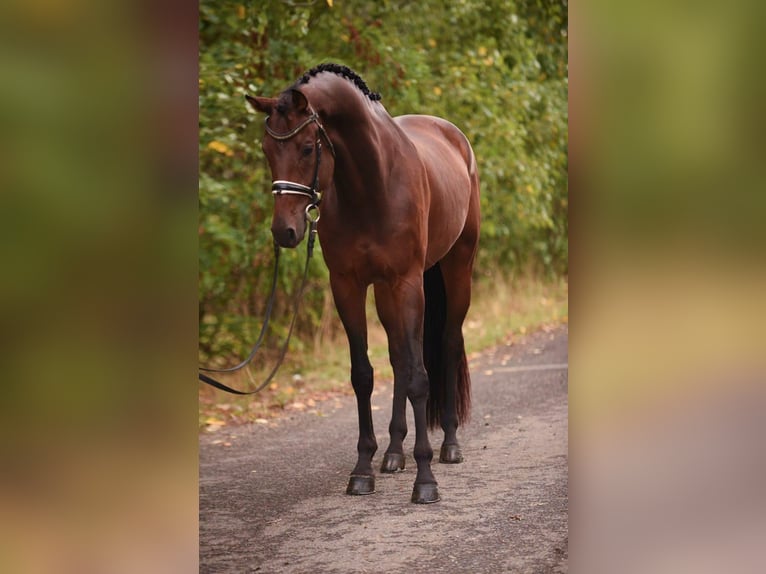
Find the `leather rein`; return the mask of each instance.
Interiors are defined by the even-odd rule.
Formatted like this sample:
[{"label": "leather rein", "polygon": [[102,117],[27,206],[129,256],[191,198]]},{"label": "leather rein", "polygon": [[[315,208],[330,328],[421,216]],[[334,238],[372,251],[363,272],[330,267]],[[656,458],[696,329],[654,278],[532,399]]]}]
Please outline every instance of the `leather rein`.
[{"label": "leather rein", "polygon": [[[310,187],[302,184],[286,180],[276,180],[272,182],[272,194],[276,196],[283,195],[306,195],[310,200],[304,212],[306,220],[309,225],[309,236],[307,240],[307,254],[302,279],[294,304],[293,314],[288,333],[282,347],[276,364],[266,379],[253,390],[245,391],[234,389],[203,373],[199,372],[199,380],[218,389],[232,394],[247,395],[258,393],[271,382],[284,360],[296,321],[300,305],[307,281],[310,260],[312,256],[320,213],[318,207],[321,202],[321,193],[318,189],[318,181],[322,147],[320,137],[324,137],[334,158],[335,155],[334,147],[322,125],[316,112],[309,106],[310,116],[287,133],[274,132],[268,125],[268,115],[265,121],[265,130],[269,136],[279,141],[289,140],[311,123],[316,123],[318,128],[315,146],[316,159],[313,180]],[[266,307],[264,321],[257,339],[248,357],[235,366],[227,368],[217,368],[199,367],[199,371],[222,373],[235,372],[245,367],[252,361],[260,347],[267,329],[273,307],[277,282],[280,248],[274,241],[274,266],[271,288]]]}]

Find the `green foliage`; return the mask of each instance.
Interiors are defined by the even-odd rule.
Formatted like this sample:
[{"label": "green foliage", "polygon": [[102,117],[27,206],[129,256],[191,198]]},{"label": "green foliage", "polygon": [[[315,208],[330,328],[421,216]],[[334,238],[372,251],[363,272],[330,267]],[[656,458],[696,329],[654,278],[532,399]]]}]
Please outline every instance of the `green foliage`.
[{"label": "green foliage", "polygon": [[[272,270],[270,173],[259,147],[263,120],[247,108],[244,94],[274,96],[319,62],[332,61],[351,66],[382,99],[390,114],[423,113],[444,117],[459,126],[471,140],[478,160],[482,185],[482,238],[476,273],[490,275],[496,270],[510,272],[531,266],[552,275],[567,273],[567,0],[458,0],[452,2],[392,0],[370,1],[269,1],[247,5],[236,2],[203,0],[200,5],[200,343],[205,355],[242,354],[244,344],[255,337]],[[326,269],[316,258],[299,328],[314,328],[321,319],[327,285]],[[302,270],[303,249],[286,257],[276,317],[286,317],[291,295]],[[276,337],[286,329],[277,322]]]}]

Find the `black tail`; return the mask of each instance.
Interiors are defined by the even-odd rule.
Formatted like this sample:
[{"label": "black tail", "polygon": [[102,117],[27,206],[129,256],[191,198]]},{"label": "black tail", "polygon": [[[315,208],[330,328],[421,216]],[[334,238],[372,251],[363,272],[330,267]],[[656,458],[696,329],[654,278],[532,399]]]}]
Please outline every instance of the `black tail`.
[{"label": "black tail", "polygon": [[[425,304],[423,346],[425,366],[429,377],[429,398],[427,404],[427,412],[429,427],[433,429],[441,425],[441,412],[445,399],[445,340],[444,336],[447,306],[447,300],[443,277],[438,263],[424,273],[424,282]],[[468,420],[471,400],[470,391],[470,379],[464,347],[461,346],[457,372],[456,407],[458,424],[462,426]]]}]

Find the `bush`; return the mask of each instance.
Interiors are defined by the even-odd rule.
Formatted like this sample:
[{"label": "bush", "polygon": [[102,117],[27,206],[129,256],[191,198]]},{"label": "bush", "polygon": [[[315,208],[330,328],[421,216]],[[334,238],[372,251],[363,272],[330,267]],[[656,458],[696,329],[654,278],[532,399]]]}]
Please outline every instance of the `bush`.
[{"label": "bush", "polygon": [[[459,126],[471,140],[478,160],[482,185],[482,235],[476,271],[479,276],[533,269],[552,275],[567,274],[567,1],[515,0],[466,0],[451,2],[366,1],[295,3],[275,1],[246,6],[240,3],[203,0],[200,5],[200,50],[199,309],[201,358],[241,355],[257,335],[272,268],[270,173],[259,146],[263,121],[246,106],[244,94],[275,96],[308,69],[325,60],[349,65],[363,77],[392,115],[420,112],[444,117]],[[316,328],[326,310],[327,272],[319,257],[315,257],[298,330],[305,333]],[[303,249],[285,254],[272,338],[285,334],[291,298],[302,271]]]}]

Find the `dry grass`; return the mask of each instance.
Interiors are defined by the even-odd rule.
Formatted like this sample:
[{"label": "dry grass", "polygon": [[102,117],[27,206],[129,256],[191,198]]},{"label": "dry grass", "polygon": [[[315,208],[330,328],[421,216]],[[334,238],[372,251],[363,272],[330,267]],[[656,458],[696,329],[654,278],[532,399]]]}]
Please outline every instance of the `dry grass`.
[{"label": "dry grass", "polygon": [[[319,330],[311,342],[301,342],[302,352],[295,352],[295,344],[273,382],[261,393],[248,397],[228,395],[201,384],[199,398],[200,428],[212,431],[224,425],[252,422],[265,424],[286,411],[317,411],[321,401],[352,393],[349,377],[349,362],[347,345],[332,302],[327,300]],[[474,289],[473,302],[464,326],[467,353],[472,355],[503,342],[510,336],[533,331],[543,326],[567,321],[568,308],[568,285],[565,279],[550,281],[523,278],[519,279],[479,283]],[[377,318],[371,289],[368,301],[369,354],[375,373],[376,382],[390,382],[393,377],[388,358],[386,335]],[[222,379],[229,385],[242,389],[253,388],[268,375],[271,363]]]}]

